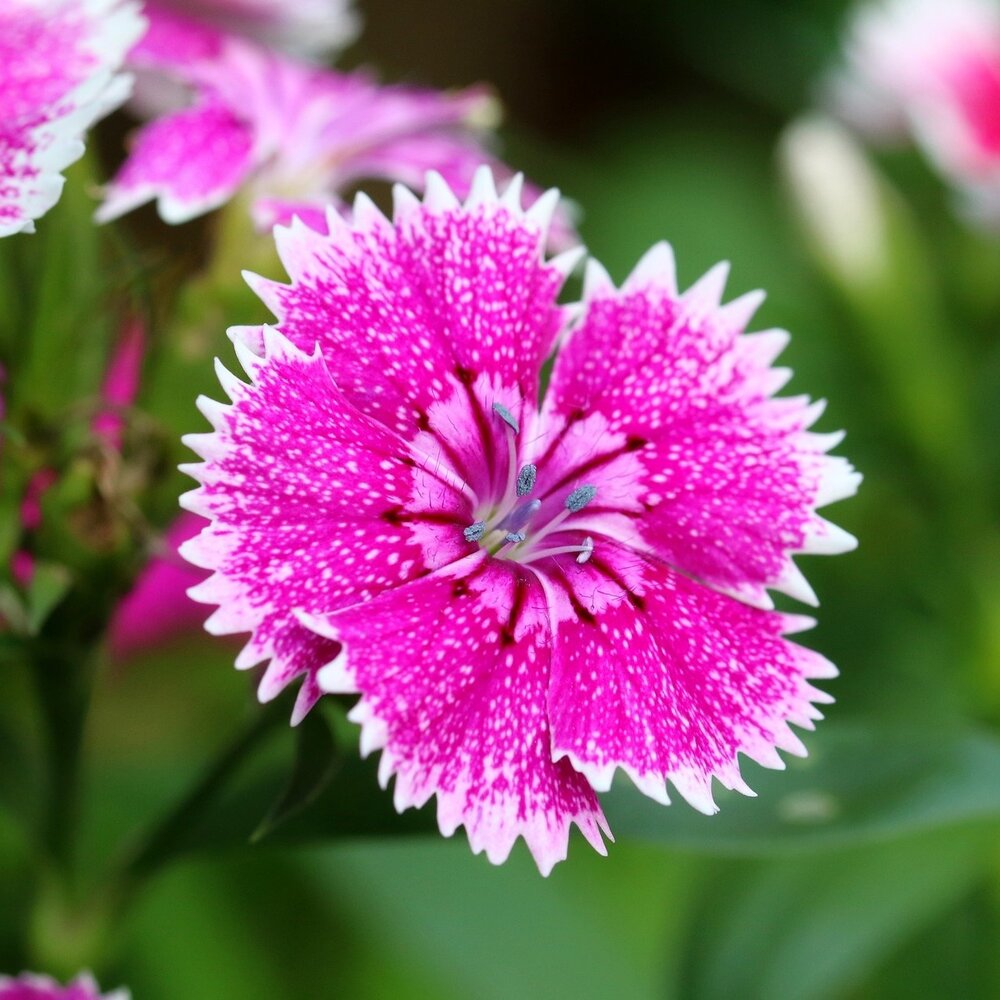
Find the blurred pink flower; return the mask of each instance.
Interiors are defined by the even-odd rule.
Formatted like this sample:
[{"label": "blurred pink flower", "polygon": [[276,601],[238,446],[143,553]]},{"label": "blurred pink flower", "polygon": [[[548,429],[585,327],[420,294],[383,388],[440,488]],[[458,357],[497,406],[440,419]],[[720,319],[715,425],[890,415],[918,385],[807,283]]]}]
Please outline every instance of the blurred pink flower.
[{"label": "blurred pink flower", "polygon": [[[21,502],[20,517],[22,531],[27,538],[41,526],[43,517],[42,500],[45,494],[54,484],[57,477],[53,469],[42,469],[35,473],[29,481]],[[12,578],[20,586],[25,587],[32,581],[35,564],[34,557],[29,549],[20,549],[13,554],[11,565]]]},{"label": "blurred pink flower", "polygon": [[206,574],[192,567],[178,553],[179,546],[199,533],[205,523],[203,518],[190,514],[183,514],[170,528],[163,540],[161,551],[153,555],[129,592],[118,605],[108,629],[108,652],[114,660],[123,661],[166,642],[178,635],[195,631],[203,620],[203,609],[187,595],[188,589],[204,580]]},{"label": "blurred pink flower", "polygon": [[101,400],[103,407],[94,419],[93,429],[96,434],[104,439],[109,446],[117,450],[121,448],[121,437],[124,425],[123,411],[132,405],[138,392],[145,346],[145,328],[139,317],[131,317],[124,324],[105,376],[101,391]]},{"label": "blurred pink flower", "polygon": [[[255,39],[271,48],[299,55],[324,56],[339,50],[355,39],[361,22],[350,0],[200,0],[196,3],[186,0],[147,0],[146,9],[156,24],[169,21],[183,26],[190,46],[200,36],[203,51],[217,54],[224,34],[239,35]],[[141,44],[139,48],[151,50],[158,40],[165,41],[164,35]]]},{"label": "blurred pink flower", "polygon": [[129,91],[129,78],[115,73],[143,28],[137,4],[118,0],[4,0],[0,14],[0,237],[34,230],[34,222],[58,201],[63,182],[60,172],[83,154],[82,136],[93,123],[123,102]]},{"label": "blurred pink flower", "polygon": [[[246,41],[217,33],[210,36],[181,17],[157,15],[154,8],[150,30],[129,61],[184,85],[180,105],[177,92],[144,88],[143,107],[163,115],[137,131],[126,163],[109,185],[97,219],[109,220],[155,198],[162,219],[178,224],[224,204],[240,190],[247,190],[254,220],[262,230],[297,216],[322,230],[326,206],[344,207],[340,199],[344,191],[366,180],[401,181],[419,189],[428,168],[439,170],[456,190],[467,191],[476,165],[489,160],[501,177],[512,173],[490,157],[484,145],[498,116],[496,101],[484,86],[448,93],[409,86],[381,86],[365,73],[340,73],[295,61]],[[553,239],[565,245],[574,240],[571,224],[562,216]]]},{"label": "blurred pink flower", "polygon": [[[648,796],[666,803],[668,780],[695,808],[713,813],[712,781],[750,793],[738,770],[741,752],[766,766],[783,767],[778,751],[806,752],[788,723],[811,728],[824,695],[809,682],[837,673],[823,657],[782,637],[811,620],[772,612],[767,587],[816,602],[791,554],[846,552],[855,540],[816,514],[814,509],[854,493],[860,479],[845,459],[826,454],[842,437],[808,431],[823,409],[803,397],[773,398],[790,373],[771,364],[789,339],[782,330],[743,335],[762,297],[756,292],[721,306],[726,269],[717,266],[687,292],[678,291],[671,248],[657,244],[619,290],[596,262],[588,267],[582,307],[559,304],[564,279],[581,254],[543,255],[556,192],[524,211],[517,181],[498,197],[490,170],[482,169],[463,205],[438,175],[429,175],[423,203],[399,185],[392,223],[360,195],[350,224],[331,213],[328,236],[297,223],[274,233],[290,285],[252,276],[251,284],[278,319],[278,326],[231,330],[249,385],[218,368],[231,405],[198,401],[213,430],[185,440],[205,461],[186,468],[200,485],[181,502],[212,521],[181,553],[214,574],[191,595],[218,606],[205,625],[212,634],[252,633],[236,666],[268,663],[258,691],[264,702],[301,678],[293,722],[303,718],[323,692],[361,694],[350,718],[360,723],[362,752],[381,750],[380,781],[395,777],[394,801],[400,810],[437,798],[439,827],[448,836],[464,823],[472,848],[499,864],[523,835],[543,873],[564,856],[573,822],[601,853],[607,828],[597,797],[621,767]],[[541,370],[558,346],[550,383],[540,403]]]},{"label": "blurred pink flower", "polygon": [[24,973],[14,979],[0,974],[0,1000],[130,1000],[130,994],[128,990],[121,988],[102,995],[97,984],[91,975],[83,973],[70,983],[64,986],[48,976],[31,973]]},{"label": "blurred pink flower", "polygon": [[[108,629],[108,650],[113,659],[121,661],[168,641],[176,635],[197,629],[202,617],[199,607],[187,595],[186,590],[201,581],[205,575],[192,569],[177,553],[178,546],[201,529],[203,520],[193,515],[184,514],[172,525],[161,542],[160,550],[153,555],[115,611]],[[124,323],[106,373],[101,392],[102,409],[94,420],[93,429],[111,449],[120,449],[124,420],[122,411],[132,406],[138,392],[146,341],[145,327],[141,319],[133,315]]]},{"label": "blurred pink flower", "polygon": [[995,0],[882,0],[859,8],[850,26],[847,44],[847,69],[835,81],[834,94],[843,116],[878,137],[910,133],[943,175],[970,198],[973,208],[988,215],[1000,214],[1000,3]]}]

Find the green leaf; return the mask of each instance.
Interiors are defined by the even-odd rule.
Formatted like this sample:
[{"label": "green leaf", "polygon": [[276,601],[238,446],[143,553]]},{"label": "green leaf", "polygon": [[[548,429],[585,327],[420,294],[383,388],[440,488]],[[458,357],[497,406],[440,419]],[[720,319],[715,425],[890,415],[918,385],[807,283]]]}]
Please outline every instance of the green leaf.
[{"label": "green leaf", "polygon": [[317,706],[300,724],[296,731],[296,750],[293,770],[283,791],[250,837],[251,843],[256,843],[268,836],[279,826],[314,802],[333,776],[338,764],[336,747],[330,727]]},{"label": "green leaf", "polygon": [[859,983],[908,938],[961,898],[984,870],[995,835],[980,827],[941,831],[884,844],[758,863],[734,862],[717,870],[714,884],[704,887],[705,902],[690,929],[687,965],[676,994],[694,1000],[739,996],[745,1000],[834,1000]]},{"label": "green leaf", "polygon": [[1000,822],[1000,740],[981,732],[930,734],[926,730],[902,731],[857,725],[822,725],[818,733],[808,736],[809,758],[789,760],[786,772],[768,771],[746,762],[742,772],[759,797],[749,798],[720,790],[716,797],[721,807],[717,816],[704,816],[678,801],[667,812],[639,794],[623,780],[604,799],[606,813],[616,835],[719,854],[756,855],[878,842],[905,835],[980,821]]},{"label": "green leaf", "polygon": [[1000,938],[1000,902],[994,877],[992,881],[982,881],[955,906],[941,911],[933,923],[924,928],[878,968],[851,1000],[910,1000],[915,997],[961,997],[970,1000],[992,1000],[1000,995],[1000,954],[995,944]]},{"label": "green leaf", "polygon": [[[518,843],[506,863],[495,868],[482,856],[472,856],[462,830],[449,842],[438,836],[426,841],[352,842],[297,855],[307,882],[323,891],[329,906],[358,939],[350,958],[368,962],[363,988],[349,995],[369,998],[393,995],[390,965],[434,986],[425,995],[447,1000],[469,997],[485,1000],[544,997],[548,1000],[593,997],[651,998],[659,996],[662,971],[674,961],[664,937],[680,938],[678,932],[703,872],[693,860],[634,845],[617,850],[613,859],[601,858],[574,832],[567,860],[543,880],[523,843]],[[386,947],[392,948],[392,962],[386,962]]]},{"label": "green leaf", "polygon": [[94,178],[94,163],[89,153],[67,171],[67,180],[58,204],[39,221],[37,234],[11,237],[0,250],[0,354],[12,372],[9,404],[16,425],[24,408],[53,419],[65,412],[67,403],[85,398],[98,390],[114,316],[105,302],[121,271],[106,253],[105,231],[92,223],[94,203],[87,190]]},{"label": "green leaf", "polygon": [[45,562],[36,562],[27,593],[28,630],[30,635],[38,635],[46,620],[68,591],[72,583],[72,575],[66,567],[55,563]]},{"label": "green leaf", "polygon": [[0,621],[6,624],[16,633],[23,635],[29,632],[28,614],[23,598],[15,587],[8,583],[0,583]]}]

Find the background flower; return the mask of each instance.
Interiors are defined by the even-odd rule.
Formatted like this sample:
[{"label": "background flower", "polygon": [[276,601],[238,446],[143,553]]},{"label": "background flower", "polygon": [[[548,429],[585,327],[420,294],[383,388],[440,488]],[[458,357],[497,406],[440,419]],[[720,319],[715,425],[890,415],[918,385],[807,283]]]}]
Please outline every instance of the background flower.
[{"label": "background flower", "polygon": [[71,982],[63,986],[49,976],[25,973],[15,978],[0,975],[0,1000],[130,1000],[130,995],[126,989],[120,989],[102,995],[94,978],[85,972]]},{"label": "background flower", "polygon": [[[205,47],[213,46],[221,31],[252,37],[276,49],[305,55],[326,56],[337,51],[354,39],[359,28],[359,17],[351,0],[239,0],[201,0],[197,4],[176,0],[152,0],[146,5],[155,23],[174,13],[186,22],[186,29],[193,33],[201,26]],[[157,39],[151,39],[139,49],[148,52]]]},{"label": "background flower", "polygon": [[964,189],[982,212],[1000,210],[1000,5],[993,0],[958,0],[944,4],[928,0],[883,0],[859,6],[847,33],[847,69],[835,84],[835,95],[845,116],[876,134],[909,131],[936,167],[951,181]]},{"label": "background flower", "polygon": [[[141,90],[143,106],[161,111],[179,103],[175,85],[164,90],[163,82],[184,85],[190,100],[139,130],[123,167],[109,185],[97,218],[105,222],[155,198],[164,221],[180,223],[228,202],[240,189],[247,189],[251,214],[262,231],[297,215],[313,227],[323,228],[326,205],[343,206],[342,195],[364,180],[400,181],[419,187],[428,168],[440,171],[456,189],[467,191],[475,167],[486,159],[511,176],[488,152],[489,130],[498,122],[498,106],[490,91],[481,87],[450,93],[409,86],[380,86],[367,73],[338,73],[293,60],[230,35],[206,32],[198,23],[153,9],[151,28],[130,61],[162,78],[159,90],[148,78]],[[553,239],[566,246],[573,233],[565,216]]]},{"label": "background flower", "polygon": [[0,12],[0,103],[3,107],[3,119],[0,123],[0,237],[33,229],[33,222],[57,202],[63,183],[60,172],[83,154],[82,136],[89,126],[121,103],[128,94],[129,78],[116,74],[128,50],[142,32],[143,22],[137,15],[137,5],[116,0],[11,0]]}]

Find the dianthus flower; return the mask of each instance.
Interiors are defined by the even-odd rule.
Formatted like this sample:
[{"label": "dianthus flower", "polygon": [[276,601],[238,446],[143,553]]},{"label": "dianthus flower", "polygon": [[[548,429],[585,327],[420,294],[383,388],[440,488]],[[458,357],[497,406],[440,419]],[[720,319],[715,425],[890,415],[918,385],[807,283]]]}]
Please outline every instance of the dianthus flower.
[{"label": "dianthus flower", "polygon": [[[187,45],[199,44],[206,53],[219,48],[225,34],[236,34],[253,38],[275,49],[303,55],[324,55],[342,48],[353,40],[359,28],[359,19],[350,0],[209,0],[200,0],[196,6],[188,0],[148,0],[146,10],[155,21],[176,16],[184,23]],[[151,38],[149,47],[141,42],[139,48],[150,52],[155,40]]]},{"label": "dianthus flower", "polygon": [[62,171],[83,154],[82,136],[90,125],[123,102],[128,93],[129,78],[116,74],[127,51],[144,28],[135,4],[111,0],[7,0],[0,10],[0,237],[34,229],[34,222],[57,202],[63,185]]},{"label": "dianthus flower", "polygon": [[[249,385],[218,366],[231,405],[199,400],[214,429],[186,441],[205,461],[186,468],[201,484],[182,503],[212,522],[181,552],[214,574],[191,594],[218,607],[205,626],[213,633],[253,632],[236,663],[242,669],[268,660],[258,691],[264,701],[303,676],[293,721],[303,718],[322,693],[361,693],[350,717],[361,724],[361,752],[381,751],[380,780],[394,776],[396,808],[419,807],[436,793],[439,826],[446,836],[464,823],[473,849],[500,863],[522,834],[543,873],[565,856],[572,822],[602,854],[607,826],[595,793],[606,790],[619,767],[651,798],[667,803],[667,780],[697,809],[713,813],[712,780],[747,793],[736,756],[780,768],[778,750],[805,752],[788,723],[811,728],[824,695],[810,681],[836,674],[827,659],[782,637],[809,621],[768,610],[767,587],[815,600],[789,553],[846,551],[855,540],[814,513],[814,508],[855,492],[859,477],[845,460],[825,454],[841,437],[807,431],[822,409],[801,397],[771,398],[790,373],[770,366],[788,338],[782,331],[742,334],[761,297],[755,293],[720,306],[726,270],[719,266],[681,295],[669,246],[655,245],[619,289],[596,262],[587,268],[582,307],[561,306],[557,298],[577,252],[546,260],[544,250],[555,191],[524,212],[517,180],[498,198],[490,171],[482,170],[464,204],[433,174],[422,202],[398,186],[392,223],[361,195],[349,223],[330,213],[328,236],[296,223],[275,233],[290,285],[250,276],[251,284],[277,317],[279,326],[231,330]],[[558,346],[550,381],[542,393],[544,366]]]},{"label": "dianthus flower", "polygon": [[836,94],[845,116],[876,134],[909,129],[941,173],[971,196],[974,207],[989,214],[1000,210],[1000,4],[995,0],[886,0],[860,8],[850,26],[847,47],[848,69],[837,81]]},{"label": "dianthus flower", "polygon": [[[185,85],[185,103],[138,130],[125,165],[109,185],[97,219],[109,220],[155,198],[163,220],[177,224],[224,204],[240,190],[248,190],[251,212],[261,230],[297,216],[321,231],[325,225],[325,207],[332,203],[342,208],[339,195],[362,180],[397,181],[419,189],[428,170],[435,169],[457,190],[467,191],[476,167],[489,158],[483,142],[497,117],[496,100],[486,88],[475,87],[449,94],[410,86],[381,86],[362,72],[341,73],[293,60],[239,38],[218,34],[212,46],[183,18],[153,11],[149,32],[129,60],[138,70],[154,69]],[[144,104],[159,111],[173,106],[177,93],[153,94],[143,86]],[[566,222],[555,236],[565,242],[571,227]]]},{"label": "dianthus flower", "polygon": [[14,979],[0,974],[0,1000],[130,1000],[130,992],[124,988],[115,990],[106,994],[101,994],[98,986],[93,977],[86,973],[79,975],[76,979],[64,986],[48,976],[30,973],[24,973]]},{"label": "dianthus flower", "polygon": [[177,550],[182,543],[198,534],[204,525],[203,519],[190,514],[182,514],[166,531],[159,546],[137,577],[131,589],[116,606],[107,630],[108,652],[114,661],[124,661],[167,642],[179,635],[196,631],[203,618],[202,608],[187,596],[187,590],[202,580],[205,576],[181,558]]}]

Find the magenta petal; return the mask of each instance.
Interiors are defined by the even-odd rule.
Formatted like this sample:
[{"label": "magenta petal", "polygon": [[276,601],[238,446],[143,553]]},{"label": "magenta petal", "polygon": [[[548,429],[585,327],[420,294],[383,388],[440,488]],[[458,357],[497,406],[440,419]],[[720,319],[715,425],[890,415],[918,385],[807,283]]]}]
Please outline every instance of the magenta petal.
[{"label": "magenta petal", "polygon": [[[743,332],[761,297],[751,293],[723,307],[720,302],[726,271],[719,266],[684,294],[677,292],[670,249],[662,243],[643,259],[620,291],[596,267],[588,272],[585,315],[558,357],[547,402],[549,414],[599,413],[607,420],[606,434],[620,434],[645,474],[620,480],[632,488],[631,507],[645,511],[636,527],[646,543],[668,562],[701,579],[758,603],[767,604],[766,587],[781,589],[810,602],[813,596],[788,555],[794,551],[837,552],[853,547],[854,540],[815,514],[815,508],[852,494],[860,478],[845,460],[825,455],[841,439],[836,435],[815,435],[807,431],[822,409],[802,397],[772,398],[791,373],[770,366],[788,338],[781,330],[746,336]],[[618,508],[631,506],[622,498]]]},{"label": "magenta petal", "polygon": [[[249,387],[219,368],[232,406],[202,400],[202,408],[215,427],[214,433],[187,436],[186,442],[206,460],[186,469],[203,484],[184,498],[185,505],[213,522],[180,550],[193,564],[215,571],[213,576],[190,592],[198,601],[221,605],[205,625],[213,634],[253,633],[237,664],[243,668],[271,659],[259,693],[264,700],[273,697],[296,676],[313,673],[333,655],[325,643],[306,643],[293,612],[324,613],[362,601],[428,571],[424,551],[399,513],[413,507],[414,462],[404,441],[353,407],[334,384],[320,355],[306,356],[274,331],[268,331],[265,361],[240,347],[240,353],[255,382]],[[438,478],[433,480],[434,492],[421,501],[442,513],[444,531],[468,514],[454,504],[462,498]]]},{"label": "magenta petal", "polygon": [[217,58],[221,53],[225,43],[225,35],[218,29],[188,16],[174,12],[161,3],[148,2],[145,7],[149,23],[146,33],[129,53],[128,60],[131,67],[139,69],[154,69],[167,71],[185,80],[190,80],[190,74],[200,63]]},{"label": "magenta petal", "polygon": [[205,525],[204,519],[194,514],[182,514],[170,529],[164,540],[162,554],[153,557],[140,574],[131,590],[118,604],[108,629],[109,652],[114,660],[124,660],[169,640],[177,635],[195,630],[204,620],[204,608],[189,597],[187,591],[205,579],[205,573],[194,568],[181,558],[177,549],[187,540],[196,536]]},{"label": "magenta petal", "polygon": [[523,836],[543,875],[566,856],[570,826],[575,822],[595,849],[605,853],[600,832],[607,827],[590,785],[565,762],[552,762],[546,704],[551,639],[544,609],[544,596],[534,576],[474,557],[371,601],[323,619],[306,619],[313,627],[345,645],[343,654],[319,676],[321,688],[334,691],[360,690],[363,695],[350,717],[362,724],[362,752],[382,749],[379,776],[384,786],[395,775],[394,801],[398,810],[421,806],[436,794],[439,827],[447,837],[464,824],[473,852],[484,851],[494,864],[504,862],[518,836]]},{"label": "magenta petal", "polygon": [[353,226],[331,215],[332,232],[323,236],[301,224],[276,231],[279,252],[292,280],[290,286],[252,277],[253,286],[277,316],[283,333],[307,353],[318,345],[325,357],[336,356],[337,384],[357,406],[409,436],[438,393],[435,382],[445,375],[463,378],[469,372],[500,373],[526,397],[533,395],[542,363],[551,351],[565,314],[556,300],[565,276],[542,258],[548,218],[525,217],[519,205],[485,199],[464,209],[439,177],[424,204],[401,202],[395,227],[363,200],[355,208]]},{"label": "magenta petal", "polygon": [[[149,0],[147,10],[158,35],[154,41],[141,46],[143,58],[151,52],[164,60],[181,61],[183,56],[202,55],[198,31],[202,45],[209,44],[212,34],[232,33],[256,38],[271,47],[296,53],[312,55],[326,54],[350,42],[358,30],[358,20],[348,0],[199,0],[195,5],[188,0]],[[173,31],[161,28],[167,24]],[[185,32],[178,28],[183,23]]]},{"label": "magenta petal", "polygon": [[[801,624],[779,614],[754,608],[703,586],[661,564],[646,563],[642,588],[618,590],[594,568],[570,579],[581,596],[591,593],[597,580],[606,599],[598,614],[585,616],[556,631],[548,703],[554,756],[567,757],[598,791],[609,789],[615,768],[622,768],[647,795],[666,803],[668,779],[693,806],[707,813],[716,812],[710,784],[715,777],[726,787],[750,793],[739,773],[739,753],[769,767],[784,767],[775,748],[802,755],[806,752],[787,723],[813,729],[813,720],[821,717],[811,702],[832,700],[809,684],[812,678],[835,676],[836,670],[819,654],[786,641],[781,634]],[[607,557],[609,546],[598,549]]]},{"label": "magenta petal", "polygon": [[207,98],[194,108],[161,118],[137,131],[131,153],[120,171],[107,187],[105,200],[96,216],[101,222],[113,219],[150,200],[157,199],[160,214],[165,221],[175,223],[186,221],[228,200],[246,178],[254,165],[254,138],[247,124],[220,102]]},{"label": "magenta petal", "polygon": [[146,340],[144,323],[136,315],[126,321],[120,332],[101,387],[102,402],[108,406],[93,419],[93,430],[115,449],[120,449],[124,422],[122,411],[132,405],[138,392]]},{"label": "magenta petal", "polygon": [[137,5],[111,0],[8,0],[0,9],[0,237],[23,231],[32,231],[34,221],[58,200],[62,187],[61,171],[83,154],[82,136],[90,125],[123,102],[129,91],[129,78],[115,75],[127,50],[143,30],[144,23],[137,13]]}]

